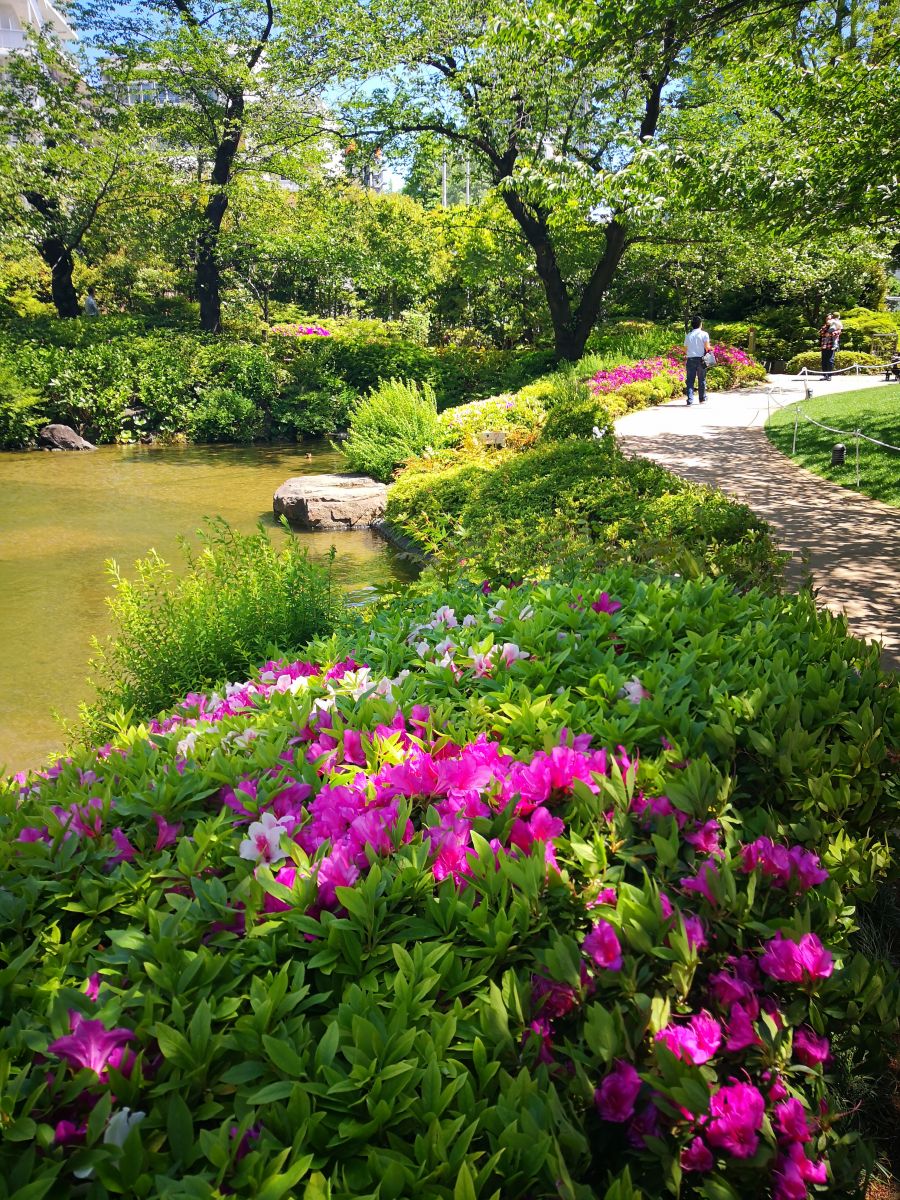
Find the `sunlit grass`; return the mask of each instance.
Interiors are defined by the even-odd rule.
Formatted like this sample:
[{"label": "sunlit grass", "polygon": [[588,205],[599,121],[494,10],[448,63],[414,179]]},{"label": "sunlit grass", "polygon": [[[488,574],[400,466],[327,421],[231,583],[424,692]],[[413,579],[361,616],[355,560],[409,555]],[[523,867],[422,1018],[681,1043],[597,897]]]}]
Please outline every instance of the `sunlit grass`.
[{"label": "sunlit grass", "polygon": [[[900,506],[900,451],[885,449],[860,439],[859,457],[860,483],[856,483],[856,443],[853,434],[857,429],[869,437],[900,447],[900,386],[890,385],[800,402],[801,412],[822,423],[845,432],[838,434],[817,427],[800,417],[794,461],[816,474],[888,504]],[[773,414],[766,428],[768,438],[782,453],[790,455],[793,441],[796,405],[790,405]],[[832,446],[841,441],[847,448],[845,464],[839,467],[831,467]]]}]

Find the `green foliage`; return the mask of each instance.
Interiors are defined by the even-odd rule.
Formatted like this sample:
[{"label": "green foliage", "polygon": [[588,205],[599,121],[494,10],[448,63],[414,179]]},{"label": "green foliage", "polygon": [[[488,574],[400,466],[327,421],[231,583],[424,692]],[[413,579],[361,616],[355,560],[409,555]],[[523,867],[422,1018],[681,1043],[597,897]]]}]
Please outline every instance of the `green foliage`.
[{"label": "green foliage", "polygon": [[[841,349],[835,353],[835,370],[842,370],[856,365],[877,368],[873,373],[877,373],[881,360],[873,355],[861,351]],[[821,355],[818,350],[804,352],[796,355],[787,364],[788,373],[797,373],[804,367],[811,371],[821,371]]]},{"label": "green foliage", "polygon": [[108,567],[115,594],[108,600],[115,633],[102,644],[95,642],[94,674],[98,700],[82,712],[85,729],[99,736],[107,719],[119,709],[132,710],[138,719],[153,715],[187,690],[209,686],[249,669],[270,647],[297,648],[314,635],[329,632],[343,608],[329,568],[312,563],[292,533],[282,549],[275,548],[262,526],[254,535],[242,535],[218,519],[199,532],[202,547],[198,554],[184,542],[184,568],[178,573],[154,552],[135,564],[136,577],[129,581],[114,562]]},{"label": "green foliage", "polygon": [[[705,1122],[711,1092],[735,1075],[761,1083],[769,1070],[817,1124],[810,1154],[827,1157],[832,1192],[854,1197],[869,1157],[842,1105],[840,1071],[800,1063],[791,1036],[804,1024],[827,1036],[839,1062],[852,1050],[859,1074],[883,1073],[897,1031],[898,983],[890,969],[853,951],[858,904],[894,875],[888,839],[899,818],[895,757],[900,746],[900,695],[877,669],[877,650],[847,637],[844,621],[816,611],[812,596],[737,595],[726,581],[659,579],[623,567],[559,584],[481,592],[423,584],[309,649],[324,668],[346,653],[371,663],[371,676],[295,678],[296,687],[274,687],[276,664],[215,716],[191,697],[160,728],[122,727],[107,750],[80,751],[47,774],[0,788],[1,1060],[5,1102],[0,1175],[8,1195],[221,1195],[346,1200],[367,1196],[452,1199],[524,1196],[624,1200],[667,1195],[679,1151]],[[545,802],[561,826],[550,865],[542,841],[527,852],[494,851],[509,837],[519,793],[505,808],[481,781],[469,790],[486,801],[462,882],[435,880],[431,840],[445,796],[439,781],[399,798],[396,823],[331,906],[319,902],[314,866],[298,842],[284,836],[282,863],[258,866],[237,853],[250,819],[340,778],[348,792],[359,772],[404,778],[414,761],[403,726],[442,757],[478,737],[523,764],[575,734],[618,761],[586,785],[554,777]],[[777,1006],[778,1020],[757,1020],[761,1045],[696,1066],[667,1053],[654,1038],[667,1022],[712,1007],[710,977],[781,931],[820,935],[837,960],[832,976],[800,988],[759,980],[759,998]],[[682,1200],[769,1195],[776,1145],[769,1102],[756,1157],[717,1154],[709,1175],[683,1174]],[[628,1143],[629,1125],[599,1120],[593,1094],[617,1058],[636,1063],[644,1080],[642,1103],[658,1111],[659,1135],[641,1150]],[[830,877],[805,895],[742,870],[741,847],[761,835],[818,853]],[[428,627],[443,604],[454,609],[456,642],[515,643],[529,656],[487,676],[439,666],[435,645],[448,629]],[[649,818],[636,801],[665,796],[690,827],[713,819],[723,832],[716,903],[680,889],[703,860],[668,814]],[[103,1072],[72,1067],[52,1045],[70,1031],[70,1014],[131,1032],[126,1055]],[[582,954],[584,935],[599,916],[613,924],[623,947],[620,971],[597,971]],[[312,740],[324,706],[336,735],[360,730],[367,763],[362,768]],[[700,919],[709,944],[701,953],[665,918],[659,893]],[[96,802],[91,837],[74,833],[70,808]],[[108,1123],[125,1108],[143,1116],[120,1145]],[[541,978],[569,1002],[560,1016],[539,996]],[[620,692],[638,674],[647,696],[632,704]],[[612,614],[590,607],[603,590],[622,607]],[[549,1062],[533,1023],[550,1019]],[[76,1127],[70,1143],[55,1135],[61,1119]],[[273,878],[281,864],[294,871],[293,887]],[[597,909],[598,892],[609,887],[617,899]],[[154,817],[174,830],[166,846]]]},{"label": "green foliage", "polygon": [[599,395],[594,393],[588,385],[572,377],[566,395],[560,395],[551,409],[541,434],[541,442],[561,442],[571,438],[588,439],[593,437],[595,428],[604,436],[612,435],[614,418],[626,409],[624,404],[619,405],[616,400],[618,393]]},{"label": "green foliage", "polygon": [[28,444],[46,421],[39,397],[22,383],[12,371],[0,361],[0,449],[16,449]]},{"label": "green foliage", "polygon": [[[800,417],[798,426],[795,460],[807,469],[824,478],[894,506],[900,506],[900,452],[860,440],[859,459],[860,481],[857,487],[855,431],[894,446],[900,446],[900,385],[884,385],[879,387],[812,399],[801,404],[800,410],[822,424],[846,431],[844,436],[818,427]],[[789,405],[773,413],[766,427],[767,438],[784,454],[792,454],[796,405]],[[838,440],[847,445],[846,461],[842,466],[831,466],[831,449]]]},{"label": "green foliage", "polygon": [[422,525],[432,534],[443,529],[436,548],[448,567],[462,561],[472,578],[543,578],[556,573],[561,564],[588,561],[599,565],[622,559],[645,562],[687,574],[724,573],[742,586],[777,587],[781,562],[763,521],[719,492],[684,482],[648,460],[621,457],[611,436],[598,441],[549,443],[522,454],[499,456],[476,467],[450,467],[433,478],[423,473],[405,473],[389,492],[387,520],[415,540]]},{"label": "green foliage", "polygon": [[425,382],[420,389],[415,382],[391,379],[372,390],[357,403],[351,414],[349,434],[342,448],[351,469],[384,480],[389,480],[398,466],[430,447],[439,448],[446,434],[439,419],[433,389]]}]

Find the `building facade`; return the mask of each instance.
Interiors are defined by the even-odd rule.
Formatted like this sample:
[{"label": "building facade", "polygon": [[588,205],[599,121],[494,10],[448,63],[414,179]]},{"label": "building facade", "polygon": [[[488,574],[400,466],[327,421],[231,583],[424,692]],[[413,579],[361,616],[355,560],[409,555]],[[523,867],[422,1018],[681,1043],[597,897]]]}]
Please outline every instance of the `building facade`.
[{"label": "building facade", "polygon": [[8,54],[24,48],[26,44],[26,29],[30,27],[37,31],[49,29],[64,43],[72,42],[77,37],[62,12],[47,0],[0,0],[0,62]]}]

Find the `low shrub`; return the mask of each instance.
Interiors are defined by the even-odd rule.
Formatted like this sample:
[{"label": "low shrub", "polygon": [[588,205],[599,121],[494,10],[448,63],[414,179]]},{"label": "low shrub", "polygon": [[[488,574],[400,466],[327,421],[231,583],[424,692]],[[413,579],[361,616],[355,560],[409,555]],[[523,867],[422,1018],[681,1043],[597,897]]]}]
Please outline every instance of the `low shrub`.
[{"label": "low shrub", "polygon": [[6,366],[0,361],[0,449],[16,449],[24,446],[33,440],[39,430],[46,422],[40,397],[30,389]]},{"label": "low shrub", "polygon": [[[856,365],[874,367],[873,373],[877,374],[881,359],[869,354],[850,350],[838,350],[835,355],[835,370],[841,370]],[[795,356],[787,364],[788,373],[796,373],[805,367],[809,371],[821,371],[821,354],[819,350],[804,352]]]},{"label": "low shrub", "polygon": [[199,532],[202,547],[198,553],[183,543],[184,565],[179,574],[154,552],[135,564],[136,577],[129,581],[114,562],[108,568],[114,591],[109,603],[114,632],[103,645],[95,641],[94,676],[97,700],[82,712],[83,727],[91,734],[102,734],[104,723],[119,710],[132,710],[138,720],[153,714],[188,690],[214,684],[249,669],[274,645],[297,648],[313,636],[331,630],[343,608],[330,568],[311,562],[295,536],[287,532],[284,547],[277,549],[263,529],[252,535],[242,535],[218,519]]},{"label": "low shrub", "polygon": [[262,429],[262,413],[251,398],[235,387],[225,386],[213,386],[205,389],[189,416],[187,433],[192,440],[200,442],[249,442],[260,436]]},{"label": "low shrub", "polygon": [[444,429],[438,417],[434,391],[426,382],[419,388],[415,382],[392,379],[373,389],[354,406],[351,415],[348,437],[341,447],[352,470],[361,472],[382,480],[389,480],[396,468],[428,447],[439,447],[445,439]]},{"label": "low shrub", "polygon": [[741,586],[777,587],[781,562],[764,523],[747,508],[710,489],[687,483],[647,460],[622,458],[611,436],[598,441],[549,443],[522,454],[500,456],[476,469],[446,470],[433,484],[427,474],[403,475],[389,492],[387,519],[414,540],[423,524],[433,532],[439,506],[443,536],[433,547],[449,569],[462,561],[470,574],[502,578],[553,576],[561,564],[585,560],[600,565],[626,558],[684,572],[725,573]]},{"label": "low shrub", "polygon": [[[619,396],[617,392],[610,395],[597,395],[584,383],[574,381],[568,396],[560,400],[551,410],[541,432],[541,442],[562,442],[570,438],[590,439],[596,436],[595,431],[602,436],[612,435],[614,419],[619,414],[611,401]],[[626,411],[623,403],[621,411]]]},{"label": "low shrub", "polygon": [[27,1187],[47,1194],[314,1197],[606,1196],[793,1197],[820,1183],[835,1195],[860,1196],[869,1157],[836,1093],[841,1061],[851,1048],[868,1071],[881,1070],[897,1025],[897,979],[853,950],[854,909],[888,867],[887,831],[897,824],[898,695],[877,671],[877,651],[847,638],[842,622],[816,613],[811,597],[736,596],[724,583],[649,579],[623,569],[569,584],[405,595],[310,652],[312,661],[273,661],[223,696],[189,695],[170,717],[116,733],[112,744],[0,790],[4,1069],[7,1078],[0,1174],[10,1194]]}]

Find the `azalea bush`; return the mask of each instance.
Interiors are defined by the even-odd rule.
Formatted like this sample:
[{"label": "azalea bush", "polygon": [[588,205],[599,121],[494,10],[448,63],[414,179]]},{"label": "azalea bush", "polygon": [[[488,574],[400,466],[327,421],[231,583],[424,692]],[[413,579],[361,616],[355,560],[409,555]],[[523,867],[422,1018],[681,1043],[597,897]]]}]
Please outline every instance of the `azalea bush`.
[{"label": "azalea bush", "polygon": [[503,454],[427,472],[405,471],[389,491],[386,517],[392,525],[413,539],[423,539],[450,569],[461,564],[469,575],[501,577],[554,575],[563,562],[607,564],[622,559],[649,562],[686,573],[724,573],[741,586],[776,587],[782,563],[764,523],[748,509],[707,488],[688,483],[647,460],[625,458],[618,451],[612,435],[596,440],[547,443],[521,454]]},{"label": "azalea bush", "polygon": [[8,1194],[113,1195],[393,1196],[692,1197],[859,1195],[869,1152],[832,1098],[848,1045],[877,1066],[897,1019],[896,980],[853,950],[854,904],[889,868],[887,833],[897,822],[898,701],[868,650],[804,598],[738,597],[723,583],[647,579],[622,569],[569,585],[428,589],[380,608],[296,660],[269,660],[247,680],[187,697],[172,711],[37,775],[10,780],[0,797],[2,937],[3,1186]]},{"label": "azalea bush", "polygon": [[303,324],[279,323],[271,326],[271,333],[281,336],[290,337],[332,337],[331,331],[320,324]]}]

